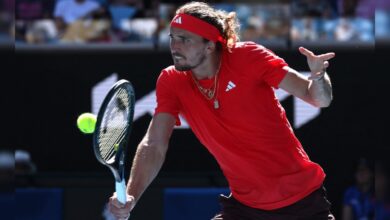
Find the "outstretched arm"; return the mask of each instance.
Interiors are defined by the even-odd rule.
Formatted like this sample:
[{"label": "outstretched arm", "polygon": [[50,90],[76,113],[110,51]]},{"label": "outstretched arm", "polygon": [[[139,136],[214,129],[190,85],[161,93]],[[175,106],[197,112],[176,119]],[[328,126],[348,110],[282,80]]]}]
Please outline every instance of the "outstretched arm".
[{"label": "outstretched arm", "polygon": [[306,56],[307,60],[311,73],[311,74],[308,78],[299,73],[295,70],[289,67],[286,67],[288,72],[284,78],[279,85],[279,87],[293,95],[317,107],[328,107],[332,100],[332,88],[330,79],[327,73],[326,74],[326,69],[329,65],[328,60],[332,59],[335,55],[334,53],[329,53],[317,55],[303,47],[300,47],[299,50],[302,54]]},{"label": "outstretched arm", "polygon": [[110,211],[119,219],[127,219],[131,210],[133,209],[136,203],[149,185],[157,175],[164,161],[167,150],[170,137],[176,120],[172,115],[165,113],[159,113],[153,117],[146,134],[138,146],[133,162],[129,180],[127,186],[127,203],[124,205],[118,202],[115,194],[111,197],[109,203]]}]

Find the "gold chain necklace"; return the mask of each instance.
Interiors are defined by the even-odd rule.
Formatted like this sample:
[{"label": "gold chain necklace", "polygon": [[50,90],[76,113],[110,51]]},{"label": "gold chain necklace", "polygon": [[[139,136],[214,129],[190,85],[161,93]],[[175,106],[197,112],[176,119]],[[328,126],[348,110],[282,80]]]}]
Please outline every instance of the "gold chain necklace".
[{"label": "gold chain necklace", "polygon": [[203,96],[208,100],[210,100],[214,98],[215,96],[214,103],[214,108],[217,109],[219,108],[219,103],[217,97],[218,83],[218,79],[219,71],[221,66],[221,62],[220,60],[219,66],[217,70],[216,74],[214,78],[214,84],[211,88],[207,89],[201,86],[199,82],[194,76],[191,72],[191,75],[193,80],[195,84]]}]

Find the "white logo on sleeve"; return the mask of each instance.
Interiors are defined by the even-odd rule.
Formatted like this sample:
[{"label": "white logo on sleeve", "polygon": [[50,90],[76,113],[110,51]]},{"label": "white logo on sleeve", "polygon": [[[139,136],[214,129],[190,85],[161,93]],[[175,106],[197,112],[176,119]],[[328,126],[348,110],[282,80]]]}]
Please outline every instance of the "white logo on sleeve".
[{"label": "white logo on sleeve", "polygon": [[175,22],[173,23],[182,24],[182,20],[181,17],[179,17],[175,19],[174,21]]},{"label": "white logo on sleeve", "polygon": [[225,92],[227,92],[231,90],[237,86],[231,81],[229,81],[227,86]]}]

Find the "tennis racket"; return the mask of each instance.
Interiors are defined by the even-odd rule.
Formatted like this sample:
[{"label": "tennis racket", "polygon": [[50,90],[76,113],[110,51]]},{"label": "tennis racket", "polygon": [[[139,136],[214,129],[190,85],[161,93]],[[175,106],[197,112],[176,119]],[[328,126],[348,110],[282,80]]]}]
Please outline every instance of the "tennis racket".
[{"label": "tennis racket", "polygon": [[135,98],[134,90],[132,84],[126,80],[120,80],[114,84],[104,99],[98,113],[96,127],[93,136],[93,146],[95,155],[98,161],[109,168],[115,177],[115,187],[118,200],[124,205],[126,202],[126,186],[124,173],[125,157],[127,141],[131,130],[134,112]]}]

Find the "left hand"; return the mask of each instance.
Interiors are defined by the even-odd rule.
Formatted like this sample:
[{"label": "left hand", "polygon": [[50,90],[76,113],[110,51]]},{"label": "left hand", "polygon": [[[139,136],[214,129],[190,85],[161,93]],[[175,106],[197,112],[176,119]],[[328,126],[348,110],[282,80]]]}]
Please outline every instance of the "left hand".
[{"label": "left hand", "polygon": [[133,196],[127,194],[126,204],[124,204],[120,203],[117,197],[116,192],[114,192],[114,193],[109,199],[109,211],[115,216],[117,220],[126,220],[130,217],[130,213],[133,208],[134,208],[135,204],[135,200]]},{"label": "left hand", "polygon": [[309,79],[317,78],[321,78],[323,74],[325,74],[326,69],[329,65],[329,64],[328,60],[333,59],[331,58],[335,57],[335,53],[332,52],[318,55],[316,55],[311,51],[303,47],[299,47],[299,49],[300,53],[306,56],[309,67],[311,72],[311,77],[310,75]]}]

